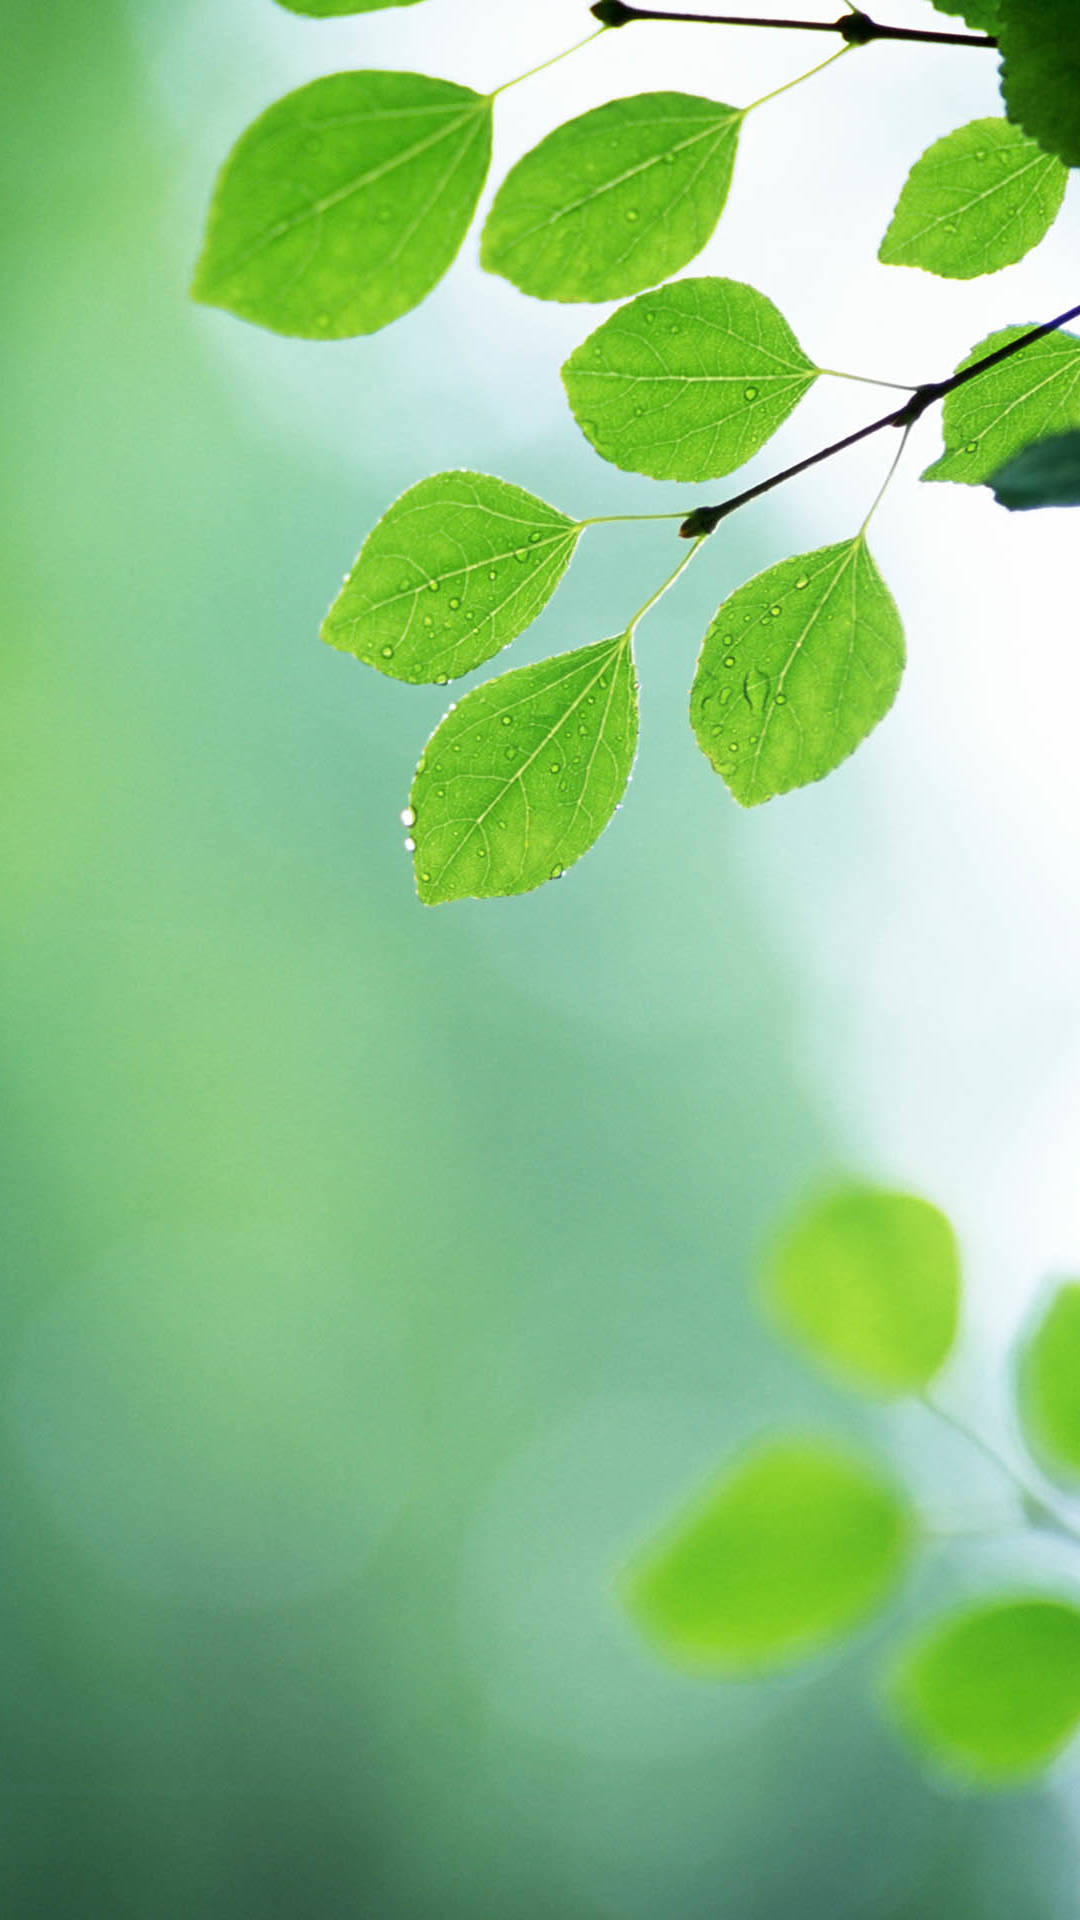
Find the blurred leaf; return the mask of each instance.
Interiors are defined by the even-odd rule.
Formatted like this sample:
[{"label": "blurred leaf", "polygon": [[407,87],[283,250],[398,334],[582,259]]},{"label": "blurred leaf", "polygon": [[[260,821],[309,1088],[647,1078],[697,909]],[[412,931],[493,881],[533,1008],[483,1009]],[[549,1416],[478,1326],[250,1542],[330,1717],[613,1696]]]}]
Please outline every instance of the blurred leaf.
[{"label": "blurred leaf", "polygon": [[483,230],[480,264],[535,297],[566,302],[618,299],[667,279],[699,253],[712,233],[728,196],[743,111],[682,92],[657,92],[612,101],[557,128],[515,165],[498,191]]},{"label": "blurred leaf", "polygon": [[529,626],[553,594],[573,554],[581,527],[541,500],[500,479],[478,473],[452,472],[429,476],[402,495],[374,527],[321,628],[323,640],[396,678],[412,682],[440,682],[466,674],[487,660]]},{"label": "blurred leaf", "polygon": [[704,640],[691,695],[691,723],[699,745],[741,805],[751,806],[824,777],[850,754],[889,710],[899,686],[905,658],[903,632],[895,605],[860,534],[853,539],[782,561],[739,588],[720,608]]},{"label": "blurred leaf", "polygon": [[902,1576],[911,1543],[912,1525],[906,1500],[872,1469],[829,1441],[813,1438],[770,1441],[740,1461],[685,1513],[628,1569],[626,1601],[638,1625],[668,1656],[682,1663],[727,1672],[756,1672],[789,1664],[844,1636],[880,1605]]},{"label": "blurred leaf", "polygon": [[763,447],[818,376],[774,304],[755,288],[723,278],[688,279],[643,295],[615,313],[580,345],[563,367],[563,379],[574,418],[596,450],[616,466],[656,478],[695,482],[729,473]]},{"label": "blurred leaf", "polygon": [[559,876],[595,842],[618,806],[630,777],[638,729],[637,685],[629,634],[512,671],[474,690],[447,715],[428,742],[409,795],[418,894],[425,903],[523,893]]},{"label": "blurred leaf", "polygon": [[1060,209],[1069,175],[1061,163],[1003,118],[985,118],[969,123],[932,144],[910,171],[877,257],[885,264],[922,268],[945,277],[968,280],[1015,263],[1042,240]]},{"label": "blurred leaf", "polygon": [[939,12],[963,19],[966,25],[975,31],[993,34],[997,32],[999,0],[931,0]]},{"label": "blurred leaf", "polygon": [[278,0],[278,4],[295,13],[315,17],[332,17],[384,9],[389,7],[416,4],[418,0]]},{"label": "blurred leaf", "polygon": [[889,1395],[913,1392],[925,1387],[946,1359],[956,1335],[961,1287],[958,1252],[952,1228],[938,1209],[919,1197],[872,1187],[851,1186],[809,1205],[789,1226],[771,1251],[766,1270],[767,1295],[784,1326],[828,1369],[862,1390]]},{"label": "blurred leaf", "polygon": [[997,33],[1002,54],[1001,87],[1008,115],[1048,152],[1058,155],[1070,167],[1080,166],[1080,9],[1074,0],[998,0],[999,18]]},{"label": "blurred leaf", "polygon": [[217,184],[193,287],[195,298],[281,333],[325,340],[373,332],[417,305],[443,276],[461,246],[487,173],[491,142],[491,99],[446,81],[404,72],[347,72],[321,78],[279,100],[245,131],[227,159]]},{"label": "blurred leaf", "polygon": [[974,1780],[1004,1781],[1037,1772],[1068,1743],[1080,1722],[1080,1610],[1061,1601],[1024,1596],[986,1601],[938,1622],[907,1653],[893,1677],[891,1695],[900,1720],[917,1745],[950,1770]]},{"label": "blurred leaf", "polygon": [[1080,1283],[1072,1282],[1059,1287],[1042,1319],[1022,1350],[1019,1369],[1019,1406],[1025,1432],[1035,1454],[1051,1470],[1073,1478],[1080,1477]]},{"label": "blurred leaf", "polygon": [[1080,506],[1080,430],[1073,431],[1036,442],[1024,448],[988,479],[999,503],[1012,511],[1048,507]]},{"label": "blurred leaf", "polygon": [[[1012,455],[1031,442],[1080,426],[1080,338],[1062,331],[1044,337],[947,396],[942,410],[945,453],[922,474],[923,480],[979,484],[989,479]],[[1000,329],[978,344],[960,365],[965,368],[1031,330],[1036,323]]]}]

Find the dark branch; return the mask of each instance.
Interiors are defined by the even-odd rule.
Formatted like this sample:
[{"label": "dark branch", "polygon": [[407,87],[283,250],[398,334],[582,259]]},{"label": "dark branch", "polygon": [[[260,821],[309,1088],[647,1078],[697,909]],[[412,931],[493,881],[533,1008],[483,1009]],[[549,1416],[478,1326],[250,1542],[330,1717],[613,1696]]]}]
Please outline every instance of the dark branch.
[{"label": "dark branch", "polygon": [[920,386],[902,406],[718,505],[695,508],[679,526],[681,537],[696,539],[712,533],[720,522],[738,509],[813,467],[888,427],[911,428],[929,407],[964,385],[1080,316],[1080,304],[1028,332],[942,381]]},{"label": "dark branch", "polygon": [[623,0],[598,0],[589,10],[604,26],[619,27],[639,21],[682,22],[837,34],[851,45],[864,45],[877,40],[903,41],[927,44],[996,48],[998,42],[991,36],[962,34],[942,31],[901,28],[878,23],[862,12],[850,12],[833,22],[706,14],[668,10],[647,9],[625,4]]}]

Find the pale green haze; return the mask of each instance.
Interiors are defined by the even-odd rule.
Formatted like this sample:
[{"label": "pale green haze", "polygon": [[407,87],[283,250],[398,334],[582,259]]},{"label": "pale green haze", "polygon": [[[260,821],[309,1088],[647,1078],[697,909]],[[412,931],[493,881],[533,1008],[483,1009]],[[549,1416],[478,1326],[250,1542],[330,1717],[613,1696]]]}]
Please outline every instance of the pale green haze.
[{"label": "pale green haze", "polygon": [[[1028,443],[1080,427],[1080,337],[1060,331],[1042,339],[949,394],[942,409],[945,453],[924,472],[923,479],[979,484],[989,479],[1001,466]],[[1031,329],[1037,322],[1003,328],[980,342],[960,364],[961,368],[986,357]]]},{"label": "pale green haze", "polygon": [[896,1395],[924,1389],[947,1357],[957,1332],[960,1294],[959,1255],[951,1227],[939,1210],[917,1196],[853,1185],[812,1202],[779,1234],[771,1249],[764,1276],[766,1300],[780,1323],[831,1373],[866,1392]]},{"label": "pale green haze", "polygon": [[788,1664],[844,1635],[881,1604],[902,1576],[909,1550],[911,1525],[904,1499],[874,1468],[831,1443],[810,1436],[767,1441],[721,1476],[627,1572],[626,1600],[641,1629],[674,1660],[720,1672],[763,1671]]},{"label": "pale green haze", "polygon": [[901,1661],[892,1680],[892,1698],[898,1716],[915,1743],[947,1770],[974,1781],[1019,1779],[1043,1767],[1069,1740],[1080,1723],[1080,1610],[1053,1597],[1024,1595],[983,1602],[935,1623]]},{"label": "pale green haze", "polygon": [[706,634],[691,693],[691,721],[698,743],[740,804],[749,807],[825,776],[844,760],[889,711],[899,686],[905,659],[903,633],[896,607],[861,536],[779,562],[738,589],[723,603]]},{"label": "pale green haze", "polygon": [[563,380],[574,417],[596,451],[616,466],[659,479],[698,482],[729,473],[759,451],[818,377],[785,320],[765,294],[739,282],[697,277],[643,295],[616,312],[579,346],[563,367]]},{"label": "pale green haze", "polygon": [[695,95],[657,92],[614,100],[558,127],[517,163],[500,187],[482,232],[482,266],[512,281],[522,291],[542,299],[569,302],[617,299],[654,285],[679,270],[699,253],[713,232],[728,195],[743,115],[740,110]]},{"label": "pale green haze", "polygon": [[440,280],[460,248],[486,177],[491,151],[491,100],[464,87],[415,73],[345,72],[319,79],[277,101],[240,137],[219,176],[193,286],[194,297],[281,333],[328,340],[373,332],[415,307]]},{"label": "pale green haze", "polygon": [[919,267],[948,278],[967,279],[994,272],[1019,260],[1043,239],[1061,208],[1068,177],[1067,169],[1010,122],[997,117],[976,120],[934,142],[914,165],[904,185],[893,218],[879,249],[879,260],[888,265]]},{"label": "pale green haze", "polygon": [[1040,1321],[1021,1352],[1019,1371],[1019,1403],[1025,1433],[1037,1458],[1048,1471],[1074,1484],[1080,1479],[1080,1283],[1071,1282],[1058,1287]]},{"label": "pale green haze", "polygon": [[484,663],[532,623],[556,589],[573,553],[581,528],[555,509],[516,486],[484,474],[453,472],[431,476],[415,485],[392,506],[373,529],[321,628],[323,640],[392,676],[410,682],[441,682],[464,674]]},{"label": "pale green haze", "polygon": [[558,877],[593,844],[619,804],[629,778],[638,736],[637,682],[628,633],[503,675],[477,688],[449,713],[427,744],[409,795],[418,893],[424,902],[525,892]]}]

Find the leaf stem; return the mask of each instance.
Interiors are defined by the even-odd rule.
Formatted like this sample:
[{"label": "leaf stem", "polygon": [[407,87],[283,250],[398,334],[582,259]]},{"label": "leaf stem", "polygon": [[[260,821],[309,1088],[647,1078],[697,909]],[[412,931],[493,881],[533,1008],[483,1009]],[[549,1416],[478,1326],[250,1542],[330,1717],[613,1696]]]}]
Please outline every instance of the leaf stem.
[{"label": "leaf stem", "polygon": [[864,384],[887,388],[911,394],[918,390],[912,383],[901,383],[870,376],[864,376],[839,370],[820,367],[816,370],[819,375]]},{"label": "leaf stem", "polygon": [[589,10],[606,27],[619,27],[640,21],[656,21],[840,34],[851,45],[864,45],[877,40],[904,41],[925,44],[969,46],[995,48],[998,42],[992,36],[896,27],[877,22],[855,7],[834,22],[733,15],[702,14],[680,11],[642,8],[626,4],[621,0],[598,0]]},{"label": "leaf stem", "polygon": [[874,499],[859,529],[859,539],[863,537],[870,522],[877,510],[897,470],[907,445],[913,423],[909,423],[904,429],[899,447],[889,467],[882,485]]},{"label": "leaf stem", "polygon": [[851,50],[849,45],[845,45],[836,52],[795,78],[761,96],[742,110],[744,115],[773,100],[824,70]]},{"label": "leaf stem", "polygon": [[633,635],[639,623],[668,591],[693,560],[702,543],[701,539],[697,539],[671,573],[630,619],[625,630],[625,637],[629,640]]},{"label": "leaf stem", "polygon": [[823,448],[763,481],[716,505],[696,508],[683,520],[680,530],[681,537],[697,539],[711,533],[721,521],[740,508],[793,478],[887,428],[910,429],[931,405],[943,400],[954,391],[1080,316],[1079,304],[1051,320],[1025,332],[1016,339],[955,373],[945,380],[918,386],[903,406]]},{"label": "leaf stem", "polygon": [[1080,1545],[1080,1529],[1063,1515],[1059,1509],[1025,1478],[985,1437],[948,1409],[927,1391],[918,1396],[921,1404],[933,1416],[963,1438],[1004,1476],[1015,1488],[1020,1495],[1027,1511],[1034,1514]]},{"label": "leaf stem", "polygon": [[650,514],[620,514],[588,517],[580,520],[576,523],[579,528],[610,524],[657,521],[680,520],[685,516],[680,511],[666,513]]},{"label": "leaf stem", "polygon": [[554,66],[599,38],[606,30],[606,25],[601,26],[578,42],[547,60],[493,89],[488,98],[495,99],[503,92]]}]

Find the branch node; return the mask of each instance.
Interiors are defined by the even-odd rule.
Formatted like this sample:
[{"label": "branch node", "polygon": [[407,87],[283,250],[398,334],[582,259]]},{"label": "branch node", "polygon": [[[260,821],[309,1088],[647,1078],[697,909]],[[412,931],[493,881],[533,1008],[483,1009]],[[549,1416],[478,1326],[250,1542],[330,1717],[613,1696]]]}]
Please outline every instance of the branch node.
[{"label": "branch node", "polygon": [[880,30],[875,22],[866,14],[857,11],[843,16],[835,23],[835,29],[849,45],[865,45],[880,36]]}]

